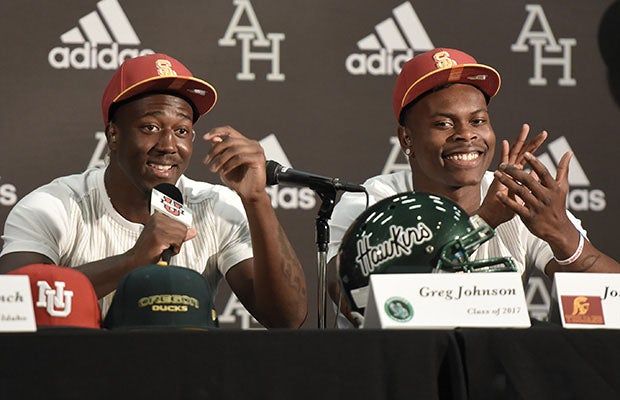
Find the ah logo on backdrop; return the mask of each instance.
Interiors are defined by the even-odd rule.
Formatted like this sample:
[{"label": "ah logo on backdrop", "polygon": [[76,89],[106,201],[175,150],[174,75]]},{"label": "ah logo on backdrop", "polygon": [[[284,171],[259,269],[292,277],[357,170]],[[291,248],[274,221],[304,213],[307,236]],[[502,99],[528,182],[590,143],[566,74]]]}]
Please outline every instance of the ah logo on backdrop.
[{"label": "ah logo on backdrop", "polygon": [[222,312],[218,317],[219,325],[228,324],[233,325],[238,324],[240,329],[246,330],[261,329],[259,330],[266,329],[252,316],[238,299],[235,294],[231,292]]},{"label": "ah logo on backdrop", "polygon": [[[515,43],[511,45],[511,52],[528,52],[531,48],[533,52],[534,66],[533,77],[529,78],[529,84],[532,86],[547,86],[547,80],[544,76],[543,72],[545,67],[562,67],[562,75],[558,80],[558,86],[576,86],[576,81],[572,75],[572,47],[576,46],[577,42],[575,38],[561,38],[557,39],[553,33],[545,13],[542,6],[538,4],[527,4],[525,8],[528,14]],[[539,26],[542,30],[535,30],[534,26]]]},{"label": "ah logo on backdrop", "polygon": [[547,319],[551,302],[551,295],[548,287],[543,277],[541,276],[531,276],[528,281],[525,291],[526,302],[528,306],[528,312],[531,317],[542,321]]},{"label": "ah logo on backdrop", "polygon": [[141,42],[126,15],[117,0],[102,0],[97,3],[97,10],[93,11],[79,19],[77,26],[71,28],[60,36],[63,45],[52,48],[48,54],[48,62],[54,69],[95,69],[116,70],[124,60],[142,55],[155,53],[150,49],[141,49],[137,47]]},{"label": "ah logo on backdrop", "polygon": [[[256,79],[255,75],[252,71],[252,62],[259,61],[267,61],[271,63],[271,71],[266,74],[266,81],[285,81],[285,75],[280,70],[280,44],[285,38],[285,33],[268,33],[265,35],[254,10],[250,0],[233,0],[233,4],[236,8],[223,37],[219,39],[218,44],[223,47],[235,47],[239,40],[241,47],[241,72],[237,73],[236,78],[240,81],[252,81]],[[241,21],[244,17],[249,23],[249,25],[241,25]]]},{"label": "ah logo on backdrop", "polygon": [[357,42],[357,47],[361,52],[350,54],[345,61],[345,65],[348,72],[353,75],[397,75],[400,71],[403,64],[417,53],[428,51],[435,47],[429,37],[416,12],[410,2],[405,2],[393,9],[393,16],[382,21],[375,26],[375,32],[366,36]]}]

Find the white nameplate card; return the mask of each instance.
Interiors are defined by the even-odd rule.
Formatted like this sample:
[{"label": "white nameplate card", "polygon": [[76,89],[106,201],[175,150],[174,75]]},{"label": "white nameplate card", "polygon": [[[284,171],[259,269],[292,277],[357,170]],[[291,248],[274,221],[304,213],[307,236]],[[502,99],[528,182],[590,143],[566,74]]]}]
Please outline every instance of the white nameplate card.
[{"label": "white nameplate card", "polygon": [[606,273],[554,273],[554,297],[557,301],[563,327],[568,328],[593,329],[620,329],[620,274]]},{"label": "white nameplate card", "polygon": [[36,331],[36,323],[30,285],[28,276],[24,275],[0,275],[0,332],[32,332]]},{"label": "white nameplate card", "polygon": [[370,275],[370,286],[368,302],[365,312],[364,328],[404,329],[449,329],[459,327],[502,327],[527,328],[531,326],[527,305],[525,298],[521,276],[518,272],[493,272],[495,273],[376,274]]}]

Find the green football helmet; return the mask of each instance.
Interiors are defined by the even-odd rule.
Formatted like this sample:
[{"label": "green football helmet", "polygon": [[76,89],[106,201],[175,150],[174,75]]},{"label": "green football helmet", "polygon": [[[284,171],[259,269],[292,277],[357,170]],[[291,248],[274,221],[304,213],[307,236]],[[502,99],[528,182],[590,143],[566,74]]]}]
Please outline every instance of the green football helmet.
[{"label": "green football helmet", "polygon": [[480,245],[493,237],[496,232],[477,215],[470,217],[458,204],[444,197],[425,193],[416,193],[402,193],[384,199],[371,206],[359,215],[344,235],[337,256],[337,266],[341,289],[352,310],[363,314],[367,302],[369,278],[371,274],[382,273],[484,272],[517,271],[511,258],[497,258],[481,260],[470,260],[470,256]]}]

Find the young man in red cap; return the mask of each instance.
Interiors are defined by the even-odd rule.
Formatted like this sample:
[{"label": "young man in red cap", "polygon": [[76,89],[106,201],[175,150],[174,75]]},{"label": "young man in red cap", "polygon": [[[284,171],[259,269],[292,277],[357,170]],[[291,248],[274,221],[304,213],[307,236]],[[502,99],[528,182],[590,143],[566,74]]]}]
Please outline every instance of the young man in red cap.
[{"label": "young man in red cap", "polygon": [[[553,177],[540,161],[532,154],[547,137],[544,131],[528,142],[529,127],[525,124],[512,146],[503,140],[499,170],[492,172],[488,171],[493,159],[496,138],[491,123],[487,106],[491,98],[497,94],[501,81],[498,72],[491,67],[480,64],[471,56],[457,49],[439,48],[416,56],[404,64],[394,89],[393,104],[401,147],[410,164],[410,170],[370,178],[364,184],[369,193],[371,204],[398,193],[416,191],[441,195],[454,201],[471,215],[477,214],[496,231],[496,236],[481,246],[473,257],[478,260],[511,256],[526,283],[534,267],[549,276],[559,271],[620,272],[620,264],[598,251],[588,240],[579,221],[565,209],[568,186],[567,177],[571,154],[565,154],[558,165],[557,176]],[[329,257],[335,257],[345,231],[366,206],[366,196],[356,193],[345,193],[333,211]],[[335,268],[330,268],[330,285],[332,298],[338,303],[338,288]],[[523,167],[527,162],[533,173],[526,172]]]},{"label": "young man in red cap", "polygon": [[[81,174],[59,178],[24,197],[12,210],[7,219],[3,237],[4,245],[0,258],[0,273],[29,264],[48,263],[77,268],[89,277],[102,301],[102,312],[106,312],[118,283],[127,273],[140,266],[156,263],[167,249],[173,250],[172,264],[193,269],[204,275],[214,289],[223,275],[235,294],[256,319],[266,327],[299,327],[307,315],[305,276],[296,255],[277,219],[265,188],[266,177],[264,152],[259,143],[249,139],[230,127],[217,127],[202,137],[213,146],[203,161],[207,168],[217,173],[228,187],[194,181],[184,176],[192,154],[194,135],[193,124],[213,107],[217,99],[216,91],[209,83],[197,78],[177,60],[164,54],[154,54],[126,60],[112,78],[103,93],[102,110],[109,150],[109,162],[105,169],[90,169]],[[149,213],[149,198],[153,187],[165,183],[174,185],[181,191],[184,206],[193,213],[193,222],[190,227],[159,212]]]}]

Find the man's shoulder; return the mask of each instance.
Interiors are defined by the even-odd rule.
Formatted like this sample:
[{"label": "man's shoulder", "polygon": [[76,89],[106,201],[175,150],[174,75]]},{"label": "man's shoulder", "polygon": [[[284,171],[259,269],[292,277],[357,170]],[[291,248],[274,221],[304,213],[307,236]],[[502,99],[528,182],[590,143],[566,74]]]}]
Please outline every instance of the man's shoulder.
[{"label": "man's shoulder", "polygon": [[[92,204],[101,196],[93,195],[103,184],[103,170],[99,169],[90,169],[78,174],[68,175],[56,178],[48,183],[38,187],[21,198],[11,211],[10,215],[24,215],[32,219],[36,218],[35,214],[40,216],[46,215],[57,218],[70,212],[74,205],[79,204],[86,204],[87,208],[92,208]],[[101,180],[101,184],[97,183]]]},{"label": "man's shoulder", "polygon": [[28,196],[50,195],[55,197],[64,198],[70,197],[75,198],[81,197],[98,187],[98,182],[103,179],[104,170],[97,168],[92,168],[83,172],[59,177],[54,179],[50,182],[39,187],[33,190]]},{"label": "man's shoulder", "polygon": [[[374,176],[366,180],[363,184],[368,193],[370,204],[373,204],[383,199],[399,193],[412,191],[412,184],[411,171],[402,171]],[[334,211],[335,216],[344,213],[350,216],[357,215],[366,204],[366,195],[363,193],[345,192],[341,197]]]},{"label": "man's shoulder", "polygon": [[412,175],[410,170],[403,170],[391,173],[378,175],[366,180],[363,185],[369,192],[383,195],[386,197],[390,195],[414,190],[413,189],[412,184]]}]

